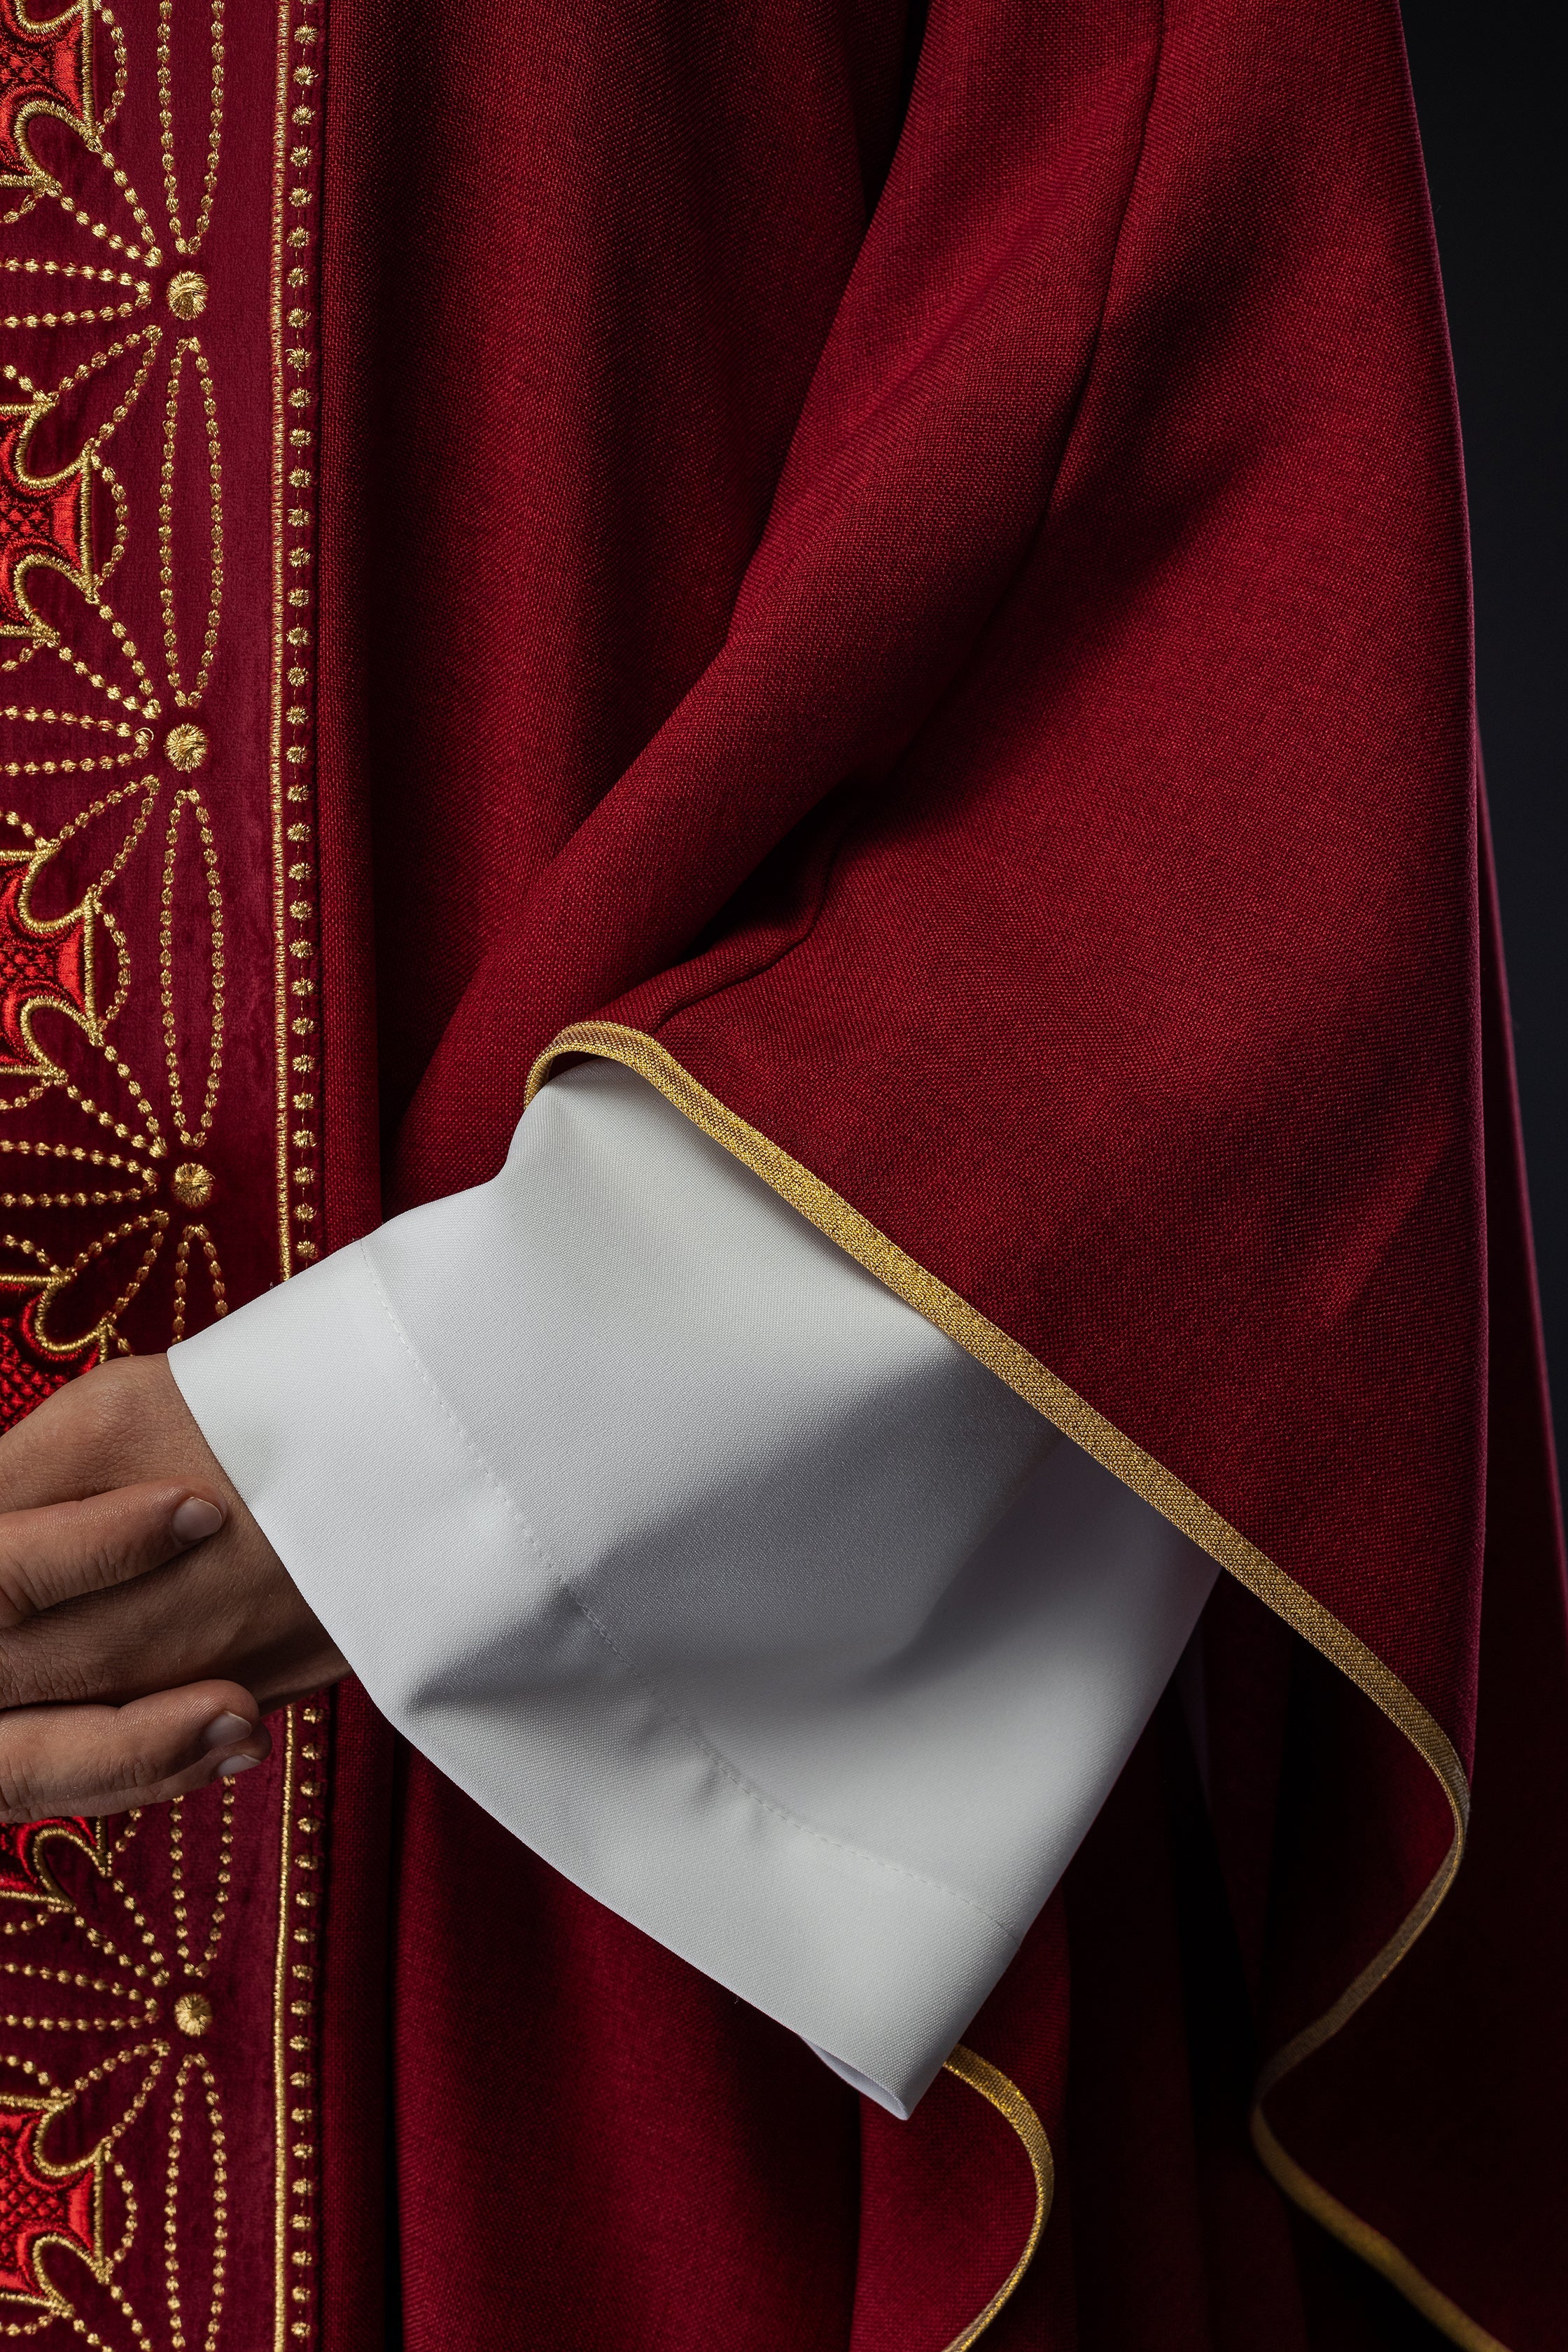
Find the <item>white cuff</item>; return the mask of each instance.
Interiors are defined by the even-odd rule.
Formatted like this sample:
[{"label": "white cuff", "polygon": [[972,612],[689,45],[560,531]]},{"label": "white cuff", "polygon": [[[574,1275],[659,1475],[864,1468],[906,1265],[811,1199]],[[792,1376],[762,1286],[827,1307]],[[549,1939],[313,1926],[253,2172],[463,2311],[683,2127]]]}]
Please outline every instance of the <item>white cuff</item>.
[{"label": "white cuff", "polygon": [[173,1372],[219,1458],[375,1701],[413,1743],[512,1832],[595,1896],[807,2040],[896,2112],[908,2112],[996,1979],[1093,1818],[1183,1649],[1215,1574],[1209,1560],[627,1072],[599,1063],[556,1078],[528,1112],[497,1181],[398,1220],[172,1351]]}]

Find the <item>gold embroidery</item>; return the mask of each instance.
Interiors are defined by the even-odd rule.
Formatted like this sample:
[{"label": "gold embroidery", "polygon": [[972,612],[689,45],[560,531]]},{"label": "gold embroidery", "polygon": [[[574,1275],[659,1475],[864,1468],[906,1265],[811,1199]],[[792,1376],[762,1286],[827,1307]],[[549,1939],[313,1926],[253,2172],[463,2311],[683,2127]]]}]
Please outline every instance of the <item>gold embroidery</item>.
[{"label": "gold embroidery", "polygon": [[7,1209],[48,1206],[79,1206],[115,1204],[145,1197],[156,1188],[156,1172],[120,1155],[78,1146],[0,1138],[0,1155],[12,1154],[63,1160],[123,1171],[135,1180],[132,1186],[109,1190],[69,1190],[20,1193],[0,1192],[0,1206]]},{"label": "gold embroidery", "polygon": [[[226,974],[222,905],[216,845],[209,814],[195,789],[186,787],[174,794],[167,827],[161,901],[160,951],[160,991],[163,1030],[173,1120],[180,1142],[192,1150],[203,1149],[210,1133],[217,1102],[222,1066]],[[208,1066],[201,1110],[192,1124],[187,1124],[174,1006],[174,881],[182,819],[187,807],[193,812],[199,835],[208,914],[211,976],[208,995],[210,1028]],[[186,1206],[204,1205],[197,1178],[188,1173],[178,1195]]]},{"label": "gold embroidery", "polygon": [[310,1878],[321,1860],[312,1843],[322,1824],[295,1812],[302,1763],[319,1785],[325,1758],[326,1710],[317,1704],[288,1710],[283,1766],[281,1850],[274,1987],[274,2071],[276,2161],[274,2352],[308,2343],[315,2329],[314,2243],[298,2242],[301,2230],[313,2239],[312,2213],[290,2210],[290,2197],[312,2195],[315,2185],[315,2077],[311,2067],[314,2036],[296,2029],[313,2015],[319,1892]]},{"label": "gold embroidery", "polygon": [[1380,2271],[1468,2352],[1502,2351],[1370,2226],[1355,2219],[1281,2150],[1263,2115],[1264,2101],[1283,2076],[1336,2033],[1410,1948],[1447,1894],[1462,1856],[1468,1808],[1468,1788],[1458,1757],[1443,1729],[1375,1654],[1190,1488],[807,1170],[710,1093],[652,1037],[616,1024],[587,1021],[563,1031],[532,1066],[524,1097],[530,1102],[562,1061],[580,1055],[615,1059],[648,1081],[689,1119],[745,1165],[885,1286],[961,1345],[1080,1447],[1189,1537],[1353,1682],[1405,1735],[1437,1779],[1451,1811],[1454,1835],[1443,1864],[1399,1929],[1325,2014],[1273,2057],[1258,2084],[1252,2133],[1260,2158],[1284,2191]]},{"label": "gold embroidery", "polygon": [[[172,353],[167,382],[159,518],[160,588],[166,671],[174,706],[195,709],[205,692],[217,644],[223,583],[221,453],[211,369],[195,335],[180,339]],[[174,590],[173,518],[176,448],[182,375],[186,358],[192,359],[200,385],[207,450],[210,526],[209,604],[203,647],[193,684],[187,692],[181,679]],[[187,770],[203,763],[207,743],[201,729],[188,725],[173,730],[167,743],[168,755],[177,767]],[[194,316],[205,304],[205,289],[193,273],[183,273],[170,287],[170,307]]]},{"label": "gold embroidery", "polygon": [[[232,1780],[222,1783],[222,1827],[213,1887],[212,1911],[205,1943],[199,1958],[191,1950],[190,1895],[186,1881],[184,1836],[184,1799],[175,1800],[170,1810],[170,1867],[177,1957],[187,1974],[199,1979],[208,1974],[221,1939],[231,1887],[237,1787]],[[197,2003],[210,2020],[210,2010],[196,1995]]]},{"label": "gold embroidery", "polygon": [[967,2352],[994,2321],[1017,2288],[1034,2259],[1049,2214],[1054,2190],[1054,2167],[1049,2143],[1038,2116],[1015,2083],[974,2052],[960,2042],[944,2063],[945,2069],[977,2092],[1005,2117],[1021,2141],[1033,2172],[1036,2193],[1035,2211],[1024,2247],[1009,2276],[976,2317],[945,2348],[945,2352]]},{"label": "gold embroidery", "polygon": [[208,740],[204,730],[194,724],[183,723],[170,730],[164,744],[165,754],[174,767],[184,772],[190,772],[205,764],[208,752]]},{"label": "gold embroidery", "polygon": [[[190,2052],[182,2059],[155,2029],[172,1971],[157,1935],[116,1862],[153,1824],[170,1832],[169,1874],[177,1888],[184,1886],[184,1816],[186,1805],[212,1805],[215,1791],[147,1815],[136,1812],[111,1825],[48,1821],[19,1834],[26,1842],[24,1873],[5,1885],[6,1934],[53,1928],[61,1961],[0,1962],[0,1973],[26,1981],[34,2007],[4,2021],[27,2029],[142,2034],[68,2083],[59,2083],[44,2064],[12,2051],[0,2051],[0,2119],[35,2106],[53,2122],[130,2069],[136,2086],[124,2108],[84,2156],[58,2168],[40,2164],[35,2140],[30,2168],[42,2179],[95,2183],[91,2236],[79,2228],[57,2238],[71,2258],[84,2263],[141,2352],[157,2352],[163,2341],[120,2278],[139,2237],[141,2214],[132,2169],[121,2152],[174,2063],[164,2161],[164,2258],[170,2352],[185,2352],[182,2296],[188,2295],[195,2266],[178,2263],[182,2152],[190,2088],[200,2081],[208,2148],[198,2200],[212,2230],[203,2352],[216,2352],[228,2241],[226,2147],[216,2077],[205,2054]],[[42,2326],[59,2318],[99,2352],[124,2352],[124,2338],[94,2326],[55,2270],[39,2258],[31,2275],[0,2288],[0,2302],[43,2305]],[[237,1787],[224,1784],[216,1906],[199,1955],[189,1949],[185,1899],[176,1899],[176,1957],[187,1972],[205,1973],[216,1957],[223,1932]],[[201,2036],[215,2021],[205,1995],[185,1992],[171,2003],[172,2021],[184,2036]],[[86,1885],[72,1893],[62,1882],[52,1857],[62,1847],[90,1865]],[[112,1974],[96,1976],[69,1964],[72,1937],[79,1937],[109,1962]],[[72,2014],[72,2004],[85,1992],[126,2005],[131,2014]],[[30,2323],[5,2326],[5,2333],[32,2332]]]},{"label": "gold embroidery", "polygon": [[[10,1292],[29,1298],[33,1302],[32,1337],[43,1356],[62,1359],[84,1359],[95,1349],[104,1355],[130,1351],[117,1329],[118,1320],[142,1288],[160,1252],[169,1221],[166,1212],[155,1211],[127,1221],[93,1240],[65,1265],[55,1265],[37,1244],[9,1233],[0,1234],[0,1249],[15,1249],[42,1268],[41,1276],[26,1272],[0,1272],[0,1297]],[[83,1273],[123,1240],[148,1234],[138,1265],[110,1306],[82,1331],[64,1339],[48,1327],[54,1308]]]},{"label": "gold embroidery", "polygon": [[[174,142],[171,47],[174,0],[160,0],[156,72],[159,95],[160,141],[168,222],[174,248],[182,257],[195,255],[210,224],[217,180],[224,100],[223,16],[221,0],[213,0],[209,44],[210,95],[209,131],[205,171],[197,215],[188,238],[181,226]],[[202,304],[183,311],[175,299],[177,292],[203,283],[195,272],[182,272],[171,282],[170,301],[179,316],[195,316]]]},{"label": "gold embroidery", "polygon": [[[186,2352],[179,2255],[178,2200],[185,2101],[191,2081],[200,2081],[206,2110],[211,2159],[211,2196],[214,2236],[207,2321],[202,2342],[203,2352],[215,2352],[223,2307],[227,2247],[226,2148],[216,2086],[211,2068],[200,2053],[185,2057],[175,2077],[170,2118],[164,2214],[164,2263],[172,2352]],[[201,2023],[184,2026],[187,2032],[202,2032],[210,2020],[210,2008],[196,1996],[176,2005],[176,2017],[190,2005],[207,2011]]]},{"label": "gold embroidery", "polygon": [[315,388],[287,380],[310,353],[291,340],[310,322],[316,264],[313,219],[307,219],[319,180],[320,68],[307,60],[319,40],[319,26],[304,17],[317,0],[298,0],[299,19],[284,0],[278,19],[271,320],[274,392],[272,499],[274,588],[270,757],[273,824],[276,1058],[277,1207],[280,1268],[285,1276],[318,1255],[316,1187],[319,1180],[314,907],[304,893],[315,881],[312,792],[306,776],[312,761],[314,662],[313,591],[300,578],[314,559],[316,399]]},{"label": "gold embroidery", "polygon": [[187,1293],[190,1250],[193,1243],[201,1244],[211,1286],[215,1320],[226,1318],[229,1308],[218,1255],[206,1226],[193,1223],[184,1227],[176,1249],[171,1338],[176,1343],[184,1338],[186,1329]]},{"label": "gold embroidery", "polygon": [[0,325],[11,330],[84,323],[106,323],[131,317],[149,304],[152,295],[151,280],[127,273],[81,263],[64,263],[52,259],[8,257],[0,261],[0,270],[7,274],[59,278],[129,289],[134,299],[82,310],[68,309],[61,312],[11,314],[0,319]]},{"label": "gold embroidery", "polygon": [[[260,641],[231,642],[262,615],[236,606],[223,509],[228,400],[267,397],[220,336],[240,293],[257,326],[266,269],[290,508],[273,513],[271,703],[289,756],[269,761],[274,844],[288,837],[287,938],[307,943],[279,981],[279,1016],[304,1024],[294,1055],[311,1053],[314,1010],[309,562],[315,378],[298,362],[314,311],[276,331],[284,272],[295,310],[308,301],[315,223],[288,205],[288,188],[315,180],[290,154],[268,201],[266,142],[236,146],[246,204],[231,199],[223,0],[158,0],[122,33],[103,0],[0,0],[26,80],[5,147],[6,220],[65,229],[83,258],[0,254],[0,303],[12,336],[0,358],[5,566],[0,568],[0,774],[100,799],[0,812],[0,1142],[5,1218],[115,1206],[119,1221],[0,1234],[0,1367],[8,1410],[25,1409],[102,1350],[184,1332],[228,1306],[222,1264],[246,1213],[226,1021],[226,819],[252,751],[222,731],[252,708]],[[63,2147],[95,2135],[104,2204],[101,2273],[87,2273],[82,2242],[43,2247],[47,2307],[1,2304],[0,2334],[55,2326],[105,2352],[217,2352],[266,2320],[225,2300],[225,2265],[265,2256],[274,2202],[309,2181],[314,2112],[309,2010],[316,1847],[287,1804],[274,1841],[279,1766],[116,1830],[45,1823],[0,1863],[0,2011],[31,2039],[0,2053],[0,2090],[47,2100]],[[272,1960],[274,1920],[248,1899],[278,1869],[276,1943],[289,1997],[274,2017],[276,2083],[243,2012],[255,1934]],[[293,2350],[314,2332],[310,2233],[293,2232],[276,2284],[275,2335]],[[140,161],[156,147],[169,226],[162,244],[110,138],[126,93],[144,112],[122,143]],[[321,16],[320,0],[277,0],[275,70],[258,95],[292,104],[292,18]],[[293,1171],[314,1160],[314,1066],[283,1076],[302,1096],[279,1146]],[[56,2082],[38,2063],[78,2042],[90,2018],[117,2052],[79,2079]],[[271,2094],[293,2121],[290,2155],[248,2105]],[[160,890],[156,1017],[144,941]],[[30,1133],[29,1110],[47,1099],[48,1129]],[[246,2111],[243,2142],[219,2106]],[[163,1126],[149,1098],[168,1081]],[[56,118],[29,146],[28,120]]]}]

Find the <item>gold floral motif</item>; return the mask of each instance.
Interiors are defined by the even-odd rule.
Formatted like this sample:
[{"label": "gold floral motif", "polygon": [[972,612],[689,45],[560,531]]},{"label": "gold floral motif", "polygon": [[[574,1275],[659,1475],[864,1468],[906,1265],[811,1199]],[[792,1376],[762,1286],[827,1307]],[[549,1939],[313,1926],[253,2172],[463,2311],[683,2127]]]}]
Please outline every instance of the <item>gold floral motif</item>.
[{"label": "gold floral motif", "polygon": [[[255,1211],[225,1071],[226,880],[231,800],[251,749],[224,740],[228,715],[252,707],[235,661],[260,666],[225,589],[224,439],[231,399],[267,400],[267,368],[231,368],[224,338],[239,285],[249,284],[258,333],[265,226],[275,376],[269,766],[276,918],[289,948],[278,991],[278,1187],[284,1195],[279,1272],[312,1254],[316,1226],[313,787],[315,372],[311,339],[319,124],[294,121],[275,155],[270,209],[247,225],[229,193],[223,0],[159,0],[123,32],[104,0],[77,0],[51,23],[79,33],[85,71],[32,143],[23,121],[0,229],[0,415],[11,547],[24,517],[26,560],[0,577],[0,772],[29,797],[0,816],[0,1327],[27,1356],[26,1402],[105,1354],[174,1338],[228,1309],[222,1252]],[[313,2017],[320,1822],[297,1809],[299,1758],[324,1772],[325,1717],[289,1714],[274,1766],[180,1807],[112,1826],[45,1824],[17,1885],[0,1884],[0,2091],[30,2137],[40,2211],[54,2192],[41,2162],[98,2136],[73,2176],[79,2225],[90,2170],[103,2228],[39,2245],[47,2303],[5,2305],[0,2328],[119,2352],[238,2352],[268,2321],[224,2288],[241,2234],[270,2227],[278,2243],[272,2334],[279,2352],[302,2352],[315,2330]],[[312,113],[321,0],[278,0],[273,90],[279,115]],[[257,2027],[234,1997],[259,1926],[275,1975],[271,2082],[235,2074]],[[110,126],[152,102],[167,223],[163,235],[115,152]],[[85,2072],[54,2061],[90,2021],[114,2052]],[[277,2125],[257,2176],[256,2095],[270,2089]],[[254,1807],[276,1802],[289,1793],[258,1864]],[[122,150],[147,154],[151,126],[140,120]],[[72,1872],[50,1873],[62,1839],[78,1849]],[[157,572],[156,621],[143,609],[152,554]],[[45,226],[67,253],[26,250]],[[145,929],[158,908],[157,983]],[[61,163],[61,130],[74,137],[81,160]],[[257,1885],[279,1909],[257,1920]]]},{"label": "gold floral motif", "polygon": [[[93,2183],[92,2224],[42,2238],[30,2274],[0,2287],[0,2304],[38,2305],[40,2326],[58,2319],[100,2352],[184,2352],[182,2298],[190,2293],[192,2265],[177,2263],[183,2150],[191,2088],[199,2084],[206,2145],[199,2193],[209,2235],[203,2352],[218,2352],[228,2237],[226,2135],[213,2068],[199,2052],[182,2056],[158,2027],[172,1963],[125,1875],[123,1855],[149,1828],[179,1818],[174,1808],[156,1817],[135,1814],[90,1836],[76,1822],[44,1823],[32,1833],[26,1885],[6,1884],[0,1928],[49,1957],[0,1962],[0,1974],[26,1979],[37,2011],[8,2023],[124,2037],[121,2047],[71,2080],[60,2081],[40,2062],[0,2050],[0,2117],[35,2106],[54,2128],[91,2094],[123,2079],[129,2092],[118,2116],[94,2145],[68,2165],[43,2161],[35,2137],[29,2168],[42,2178]],[[143,2148],[153,2101],[165,2095],[169,2109],[164,2159],[164,2244],[168,2334],[128,2291],[121,2275],[142,2225],[132,2148]],[[93,2278],[118,2326],[112,2336],[84,2316],[69,2282],[72,2260]],[[201,2036],[213,2022],[212,2004],[205,1995],[186,1995],[171,2003],[169,2015],[182,2036]],[[64,1845],[89,1864],[86,1881],[68,1893],[53,1855]],[[98,1958],[97,1970],[73,1964],[73,1942]],[[220,1916],[203,1953],[209,1966],[223,1929]],[[95,2013],[79,2008],[83,1991],[98,1996]]]}]

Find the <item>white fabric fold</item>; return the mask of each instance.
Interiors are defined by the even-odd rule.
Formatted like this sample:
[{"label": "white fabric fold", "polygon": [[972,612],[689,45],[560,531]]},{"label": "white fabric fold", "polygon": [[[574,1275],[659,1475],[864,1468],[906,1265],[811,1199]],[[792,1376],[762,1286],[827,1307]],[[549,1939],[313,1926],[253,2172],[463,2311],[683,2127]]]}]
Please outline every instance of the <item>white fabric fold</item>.
[{"label": "white fabric fold", "polygon": [[589,1893],[807,2040],[857,2085],[906,2114],[1005,1967],[1107,1793],[1185,1644],[1215,1574],[1211,1561],[629,1073],[595,1063],[558,1076],[529,1109],[496,1181],[398,1219],[172,1351],[174,1375],[220,1460],[375,1701],[411,1741],[500,1822]]}]

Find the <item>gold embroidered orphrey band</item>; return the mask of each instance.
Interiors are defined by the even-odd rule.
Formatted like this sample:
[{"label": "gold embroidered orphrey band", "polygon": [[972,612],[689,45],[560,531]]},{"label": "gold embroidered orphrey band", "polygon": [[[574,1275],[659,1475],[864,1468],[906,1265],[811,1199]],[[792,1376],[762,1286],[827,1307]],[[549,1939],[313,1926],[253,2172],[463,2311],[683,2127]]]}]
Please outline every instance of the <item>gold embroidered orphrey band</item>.
[{"label": "gold embroidered orphrey band", "polygon": [[[693,1124],[757,1176],[888,1288],[957,1342],[1089,1454],[1169,1520],[1330,1661],[1395,1725],[1436,1777],[1450,1808],[1454,1832],[1443,1863],[1409,1916],[1331,2008],[1271,2058],[1257,2084],[1251,2130],[1258,2156],[1282,2191],[1383,2275],[1425,2316],[1466,2352],[1506,2352],[1506,2347],[1422,2275],[1400,2251],[1304,2171],[1280,2145],[1267,2118],[1264,2101],[1279,2082],[1337,2032],[1407,1953],[1447,1895],[1463,1855],[1469,1793],[1459,1758],[1436,1721],[1366,1645],[1175,1475],[1140,1448],[1012,1339],[896,1244],[813,1173],[712,1095],[649,1034],[616,1024],[591,1020],[563,1030],[534,1064],[527,1085],[528,1102],[563,1063],[581,1056],[616,1060],[648,1082]],[[1042,2185],[1040,2209],[1022,2261],[999,2294],[949,2352],[972,2344],[1020,2280],[1043,2231],[1049,2191]],[[963,2079],[994,2096],[958,2060],[974,2061],[960,2049],[949,2063]],[[1031,2109],[1026,2112],[1043,2148],[1045,2137]],[[1028,2145],[1028,2132],[1015,2114],[1009,2116]]]},{"label": "gold embroidered orphrey band", "polygon": [[[325,0],[144,0],[122,21],[107,0],[0,0],[0,1425],[111,1354],[163,1348],[318,1255],[320,1095],[313,764],[319,395],[317,294]],[[316,1994],[331,1706],[289,1709],[266,1767],[175,1804],[105,1822],[65,1817],[0,1830],[0,2335],[110,2352],[308,2352],[317,2335]]]}]

